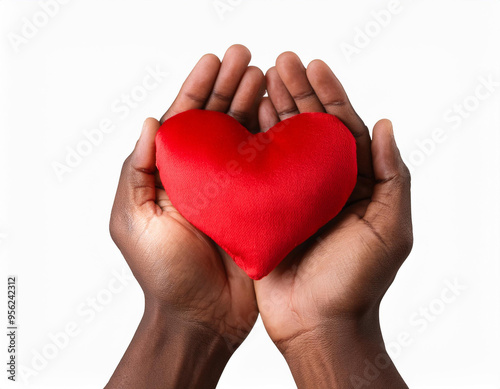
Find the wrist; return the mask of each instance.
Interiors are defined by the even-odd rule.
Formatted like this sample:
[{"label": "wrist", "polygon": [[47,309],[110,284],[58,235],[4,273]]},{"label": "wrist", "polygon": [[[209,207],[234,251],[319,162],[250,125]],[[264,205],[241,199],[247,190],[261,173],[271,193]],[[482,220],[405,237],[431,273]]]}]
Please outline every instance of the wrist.
[{"label": "wrist", "polygon": [[230,349],[222,336],[203,324],[181,318],[176,314],[172,314],[166,309],[160,305],[147,301],[143,321],[149,332],[156,332],[155,339],[155,346],[165,359],[164,368],[169,378],[169,387],[182,388],[215,388],[224,368],[232,354]]},{"label": "wrist", "polygon": [[183,319],[173,314],[159,304],[146,300],[145,312],[132,341],[123,358],[106,388],[194,388],[198,389],[215,388],[225,366],[231,355],[230,350],[222,337],[203,325]]},{"label": "wrist", "polygon": [[407,388],[392,361],[386,352],[380,327],[377,311],[360,317],[347,317],[331,319],[319,324],[309,331],[305,331],[295,337],[282,342],[278,345],[290,368],[299,389],[322,388]]}]

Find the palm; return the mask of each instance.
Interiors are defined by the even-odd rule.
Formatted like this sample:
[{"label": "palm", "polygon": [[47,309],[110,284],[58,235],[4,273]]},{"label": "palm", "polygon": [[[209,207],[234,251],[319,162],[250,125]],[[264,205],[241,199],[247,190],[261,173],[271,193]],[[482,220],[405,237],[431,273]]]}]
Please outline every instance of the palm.
[{"label": "palm", "polygon": [[[160,123],[150,118],[145,128],[155,127],[144,132],[134,152],[124,165],[124,170],[115,202],[111,226],[112,235],[145,292],[146,298],[165,307],[177,317],[203,325],[223,337],[227,344],[234,349],[246,336],[254,324],[258,312],[252,280],[219,248],[205,235],[188,222],[173,206],[157,177],[154,139]],[[229,48],[222,62],[213,55],[206,55],[200,60],[184,83],[175,101],[163,117],[161,122],[176,114],[192,109],[203,109],[224,112],[235,117],[242,124],[251,130],[257,128],[257,111],[264,89],[264,75],[256,67],[249,67],[250,52],[242,46],[236,45]],[[131,203],[135,203],[132,211],[126,211],[131,208]]]},{"label": "palm", "polygon": [[361,201],[346,207],[339,216],[327,225],[317,234],[291,253],[276,270],[256,285],[256,291],[259,301],[259,309],[270,336],[277,344],[315,327],[322,319],[335,315],[348,316],[364,310],[374,297],[367,292],[372,290],[370,284],[379,282],[382,275],[376,263],[370,263],[371,258],[379,258],[384,251],[384,246],[370,228],[358,215],[365,213],[368,201]]},{"label": "palm", "polygon": [[[284,53],[278,58],[276,67],[270,69],[266,75],[269,95],[277,113],[273,121],[269,119],[269,125],[303,112],[326,112],[339,117],[354,135],[357,147],[358,181],[350,199],[340,214],[306,242],[295,249],[270,275],[255,283],[255,289],[262,319],[271,338],[278,344],[314,330],[321,323],[325,323],[333,317],[354,317],[367,310],[380,300],[395,274],[397,266],[381,266],[391,254],[389,248],[395,244],[390,237],[397,236],[393,229],[393,223],[388,223],[386,199],[382,188],[395,183],[376,182],[375,177],[392,177],[382,168],[375,172],[372,162],[372,147],[368,130],[352,107],[341,85],[327,65],[320,61],[313,61],[306,70],[294,53]],[[402,245],[401,255],[409,247]]]},{"label": "palm", "polygon": [[[163,189],[157,189],[157,204],[162,210],[162,215],[154,219],[146,231],[151,231],[151,235],[143,243],[145,249],[154,245],[155,249],[148,262],[149,273],[154,279],[148,283],[159,287],[155,290],[157,298],[172,307],[176,307],[183,315],[188,315],[188,319],[204,324],[231,340],[235,337],[241,336],[244,331],[243,325],[245,321],[250,328],[256,315],[255,297],[251,280],[240,271],[229,256],[214,244],[209,238],[194,227],[174,208]],[[215,327],[213,317],[223,318]],[[237,332],[242,326],[242,333]]]}]

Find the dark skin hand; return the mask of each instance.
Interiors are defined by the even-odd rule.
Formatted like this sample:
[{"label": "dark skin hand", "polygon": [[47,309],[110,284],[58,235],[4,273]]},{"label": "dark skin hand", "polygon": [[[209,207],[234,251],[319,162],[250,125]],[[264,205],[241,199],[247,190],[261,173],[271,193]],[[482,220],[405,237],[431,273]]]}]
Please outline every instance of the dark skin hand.
[{"label": "dark skin hand", "polygon": [[[333,388],[362,387],[369,384],[371,388],[407,388],[385,351],[378,318],[380,301],[412,247],[412,229],[410,203],[410,175],[401,158],[395,142],[391,123],[385,119],[375,125],[372,141],[368,130],[351,105],[340,83],[326,64],[318,60],[312,61],[306,69],[294,53],[287,52],[278,57],[276,65],[268,71],[266,77],[270,102],[263,102],[261,122],[266,128],[301,112],[324,112],[335,115],[343,121],[355,137],[357,146],[358,181],[350,200],[341,213],[313,237],[293,251],[270,275],[254,283],[260,314],[270,336],[287,360],[299,388]],[[366,374],[367,361],[379,369],[379,374]]]},{"label": "dark skin hand", "polygon": [[[123,254],[144,292],[145,298],[145,314],[131,344],[106,388],[214,388],[230,356],[249,333],[258,315],[253,283],[225,252],[219,248],[205,235],[192,226],[172,205],[165,191],[158,182],[155,161],[155,136],[160,124],[156,119],[147,119],[136,147],[124,163],[110,221],[110,230],[113,239]],[[203,56],[184,83],[179,95],[163,117],[162,122],[175,114],[192,109],[205,109],[228,113],[251,130],[258,130],[257,110],[266,85],[264,75],[258,68],[249,67],[250,52],[242,45],[234,45],[228,49],[221,63],[216,56],[210,54]],[[152,365],[143,363],[147,360],[156,362]],[[142,369],[134,369],[139,364]]]},{"label": "dark skin hand", "polygon": [[[301,112],[325,112],[338,116],[352,132],[356,140],[359,176],[355,190],[341,214],[305,243],[292,252],[270,275],[253,283],[220,248],[183,218],[172,206],[156,175],[154,137],[161,123],[153,119],[147,120],[135,149],[124,165],[113,209],[110,226],[112,237],[124,255],[145,293],[145,313],[132,342],[106,388],[214,388],[232,353],[247,336],[260,310],[267,331],[286,359],[299,388],[345,388],[350,387],[407,388],[384,348],[378,318],[379,303],[411,248],[410,179],[394,140],[391,123],[387,119],[375,124],[372,141],[367,129],[352,107],[342,87],[329,68],[322,61],[314,61],[305,69],[295,54],[286,52],[278,58],[276,67],[269,70],[265,81],[261,71],[248,65],[251,56],[246,48],[236,44],[228,50],[222,62],[212,55],[204,56],[185,82],[178,96],[161,121],[188,109],[208,109],[229,113],[253,132],[268,129],[279,121]],[[267,82],[269,97],[261,98]]]}]

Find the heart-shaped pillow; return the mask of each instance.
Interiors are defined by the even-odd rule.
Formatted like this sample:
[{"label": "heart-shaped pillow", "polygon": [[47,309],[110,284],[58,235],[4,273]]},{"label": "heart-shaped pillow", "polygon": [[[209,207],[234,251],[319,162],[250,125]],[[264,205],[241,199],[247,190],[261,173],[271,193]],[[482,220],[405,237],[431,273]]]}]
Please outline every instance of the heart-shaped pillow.
[{"label": "heart-shaped pillow", "polygon": [[161,127],[156,135],[157,165],[163,185],[174,207],[192,224],[211,238],[232,257],[238,266],[254,279],[260,279],[272,271],[292,249],[303,242],[339,213],[355,186],[357,173],[355,138],[337,117],[323,113],[303,113],[280,122],[265,133],[251,134],[235,119],[223,113],[203,110],[190,110],[168,119]]}]

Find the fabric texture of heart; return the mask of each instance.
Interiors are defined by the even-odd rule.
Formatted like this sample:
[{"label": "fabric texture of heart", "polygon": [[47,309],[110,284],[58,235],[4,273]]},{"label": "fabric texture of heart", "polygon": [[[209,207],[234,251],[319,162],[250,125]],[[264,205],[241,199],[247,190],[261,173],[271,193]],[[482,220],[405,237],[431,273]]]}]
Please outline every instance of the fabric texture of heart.
[{"label": "fabric texture of heart", "polygon": [[260,279],[268,274],[298,245],[302,243],[338,214],[348,199],[356,183],[357,172],[355,139],[339,119],[326,113],[303,113],[280,122],[265,133],[252,134],[233,118],[220,112],[200,110],[190,110],[172,117],[162,125],[156,136],[157,164],[163,185],[174,207],[192,224],[207,235],[233,258],[237,265],[253,279]]}]

